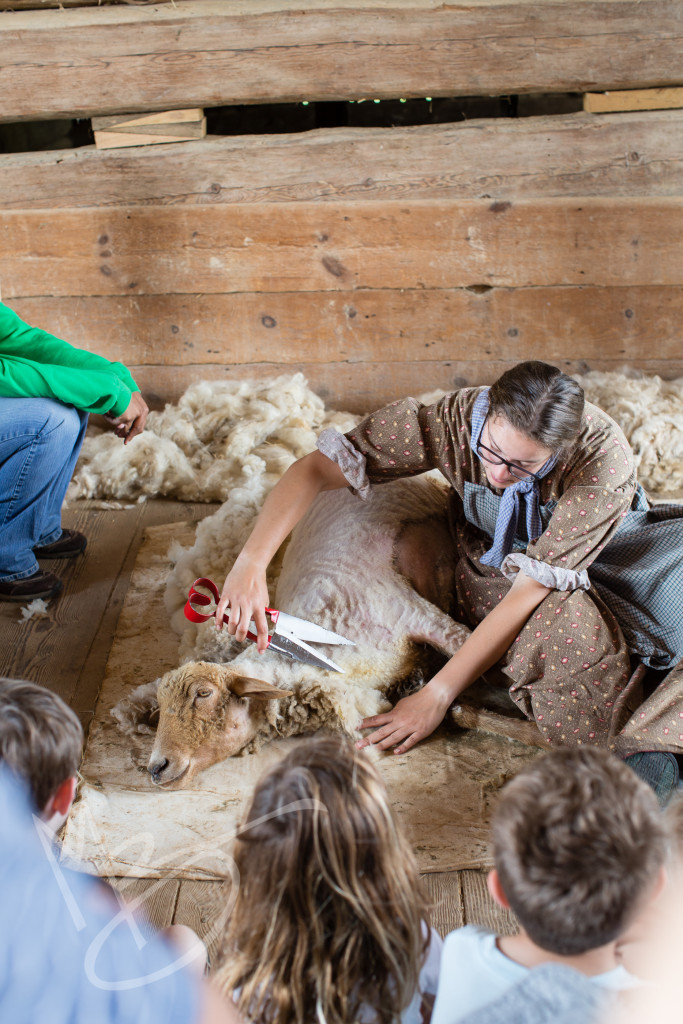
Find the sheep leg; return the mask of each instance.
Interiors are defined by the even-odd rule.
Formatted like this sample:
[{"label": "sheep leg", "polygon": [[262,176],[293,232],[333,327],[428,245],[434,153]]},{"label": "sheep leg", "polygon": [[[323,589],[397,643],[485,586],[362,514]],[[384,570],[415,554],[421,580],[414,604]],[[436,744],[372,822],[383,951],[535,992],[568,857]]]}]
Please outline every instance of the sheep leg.
[{"label": "sheep leg", "polygon": [[535,722],[520,719],[488,710],[483,707],[459,698],[449,709],[448,715],[449,719],[460,728],[469,730],[473,729],[506,737],[526,745],[547,749],[548,744],[544,739]]},{"label": "sheep leg", "polygon": [[[448,712],[448,719],[460,728],[477,730],[497,734],[527,745],[543,748],[547,746],[535,722],[491,710],[481,705],[475,700],[459,697]],[[418,596],[415,600],[421,607],[422,617],[421,628],[413,631],[410,638],[417,642],[426,642],[448,656],[453,656],[470,633],[467,627],[457,622]]]},{"label": "sheep leg", "polygon": [[445,518],[441,516],[433,516],[421,521],[405,523],[395,540],[393,554],[396,571],[402,575],[419,595],[446,613],[451,606],[454,594],[455,557],[452,540]]}]

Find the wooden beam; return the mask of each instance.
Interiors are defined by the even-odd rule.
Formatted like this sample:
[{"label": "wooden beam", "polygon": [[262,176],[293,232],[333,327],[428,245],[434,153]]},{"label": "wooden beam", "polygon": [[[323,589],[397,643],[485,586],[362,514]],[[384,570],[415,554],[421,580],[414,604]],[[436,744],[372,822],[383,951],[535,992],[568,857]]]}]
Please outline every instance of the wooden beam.
[{"label": "wooden beam", "polygon": [[503,201],[561,196],[650,196],[683,194],[683,111],[642,114],[616,114],[608,120],[581,113],[559,117],[481,120],[450,125],[387,129],[327,129],[293,135],[216,137],[151,151],[141,148],[122,154],[99,152],[93,148],[3,155],[0,165],[0,192],[2,209],[135,205],[321,202],[330,203],[352,199],[359,203],[380,199],[491,199]]},{"label": "wooden beam", "polygon": [[0,0],[0,12],[6,12],[70,8],[77,7],[90,7],[104,5],[122,5],[130,3],[151,5],[152,3],[161,4],[166,3],[174,5],[185,2],[185,0]]},{"label": "wooden beam", "polygon": [[[468,361],[404,362],[379,361],[371,363],[301,363],[295,367],[278,362],[234,365],[218,362],[212,365],[188,366],[130,366],[131,371],[151,407],[159,408],[168,402],[176,402],[190,385],[201,380],[221,381],[270,380],[283,373],[290,374],[296,369],[303,373],[312,389],[322,397],[328,406],[361,414],[369,412],[405,395],[425,393],[435,389],[449,390],[468,385],[490,384],[518,361],[484,361],[474,358]],[[670,378],[683,377],[683,359],[668,361],[644,358],[633,364],[636,369]],[[603,370],[618,370],[621,364],[597,358],[589,364],[581,360],[563,359],[556,362],[569,374],[585,372],[590,369]]]},{"label": "wooden beam", "polygon": [[300,293],[12,298],[8,304],[27,322],[61,336],[74,344],[126,364],[190,366],[278,362],[295,370],[300,363],[354,362],[444,362],[470,359],[516,361],[538,357],[557,363],[571,354],[572,359],[634,365],[645,359],[676,360],[683,358],[683,287],[646,286],[599,288],[585,286],[480,290],[456,289],[390,289]]},{"label": "wooden beam", "polygon": [[0,213],[0,278],[5,299],[22,296],[314,291],[345,291],[361,288],[423,288],[579,285],[676,285],[682,283],[683,197],[647,199],[561,199],[517,202],[484,201],[403,203],[398,201],[324,204],[316,203],[178,207],[147,207],[44,211],[13,211]]},{"label": "wooden beam", "polygon": [[637,90],[612,91],[604,93],[587,93],[584,97],[584,111],[596,113],[653,110],[683,108],[683,87],[678,87]]},{"label": "wooden beam", "polygon": [[8,121],[111,114],[126,110],[283,101],[473,95],[560,91],[588,91],[678,84],[683,43],[683,6],[676,0],[492,0],[444,2],[437,0],[319,0],[313,9],[294,0],[197,0],[176,5],[91,7],[71,10],[17,12],[0,20],[0,87],[3,99],[0,119]]}]

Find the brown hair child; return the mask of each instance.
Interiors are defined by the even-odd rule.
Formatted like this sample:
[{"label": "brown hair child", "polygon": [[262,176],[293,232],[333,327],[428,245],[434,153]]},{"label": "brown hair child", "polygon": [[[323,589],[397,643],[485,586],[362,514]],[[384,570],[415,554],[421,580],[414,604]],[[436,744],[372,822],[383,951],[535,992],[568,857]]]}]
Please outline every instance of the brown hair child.
[{"label": "brown hair child", "polygon": [[445,941],[439,989],[432,1024],[451,1024],[499,997],[526,978],[530,968],[552,963],[572,967],[603,988],[621,990],[637,983],[619,962],[618,941],[636,915],[654,898],[663,883],[667,841],[667,829],[653,791],[622,762],[607,751],[587,747],[559,750],[532,763],[505,787],[493,819],[494,868],[489,875],[489,891],[494,900],[515,913],[521,927],[516,935],[500,936],[471,925],[451,933]]}]

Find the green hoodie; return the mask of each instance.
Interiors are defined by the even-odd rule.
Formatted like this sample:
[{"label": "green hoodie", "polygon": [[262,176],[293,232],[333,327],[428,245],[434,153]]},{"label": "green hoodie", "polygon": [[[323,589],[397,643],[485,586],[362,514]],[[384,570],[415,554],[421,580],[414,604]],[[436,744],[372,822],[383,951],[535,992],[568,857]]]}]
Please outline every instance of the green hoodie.
[{"label": "green hoodie", "polygon": [[27,325],[8,307],[0,302],[0,397],[49,397],[88,412],[107,413],[115,417],[121,415],[129,405],[132,393],[140,390],[124,364],[109,361],[98,355],[76,348],[44,331]]}]

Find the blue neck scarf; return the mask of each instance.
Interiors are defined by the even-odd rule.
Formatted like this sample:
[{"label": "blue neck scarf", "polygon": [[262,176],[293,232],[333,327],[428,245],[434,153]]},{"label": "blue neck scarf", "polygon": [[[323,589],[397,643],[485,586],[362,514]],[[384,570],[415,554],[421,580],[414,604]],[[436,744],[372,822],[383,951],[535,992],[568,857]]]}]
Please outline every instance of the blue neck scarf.
[{"label": "blue neck scarf", "polygon": [[[480,559],[481,563],[500,569],[503,561],[513,548],[519,518],[524,503],[528,538],[533,541],[540,536],[543,528],[540,513],[540,487],[537,479],[533,476],[518,481],[503,490],[492,546]],[[470,447],[478,456],[477,447],[489,410],[489,388],[484,388],[476,399],[473,408]],[[552,455],[535,476],[543,477],[553,468],[557,460],[557,455]]]}]

